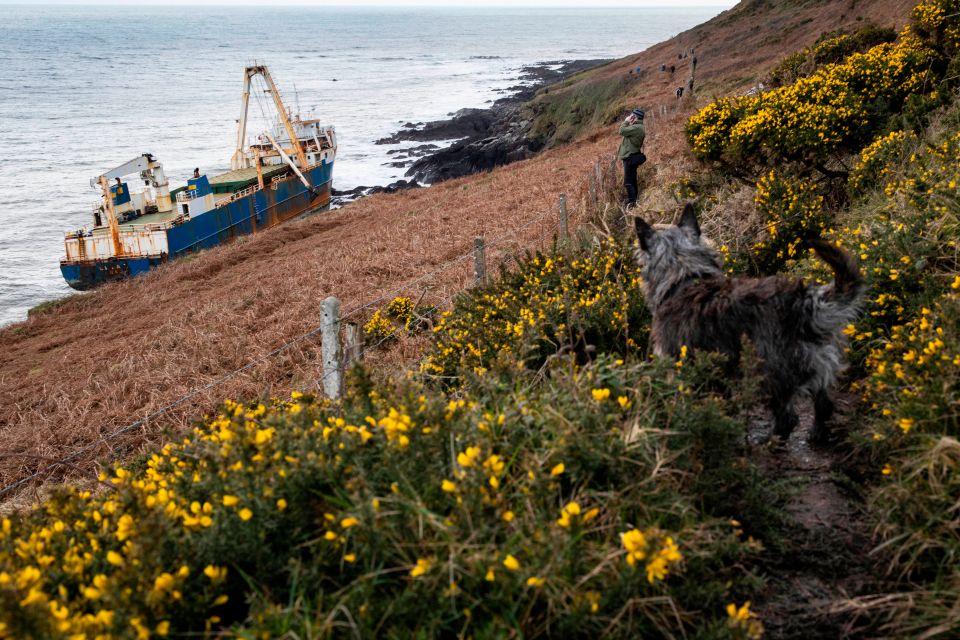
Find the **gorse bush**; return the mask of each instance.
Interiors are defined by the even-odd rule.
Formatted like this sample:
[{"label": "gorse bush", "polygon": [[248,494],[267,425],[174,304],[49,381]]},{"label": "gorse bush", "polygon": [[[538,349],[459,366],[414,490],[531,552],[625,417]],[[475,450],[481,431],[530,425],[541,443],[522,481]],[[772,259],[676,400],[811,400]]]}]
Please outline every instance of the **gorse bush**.
[{"label": "gorse bush", "polygon": [[840,63],[852,53],[865,51],[879,44],[894,42],[898,34],[891,29],[869,25],[859,29],[851,34],[840,33],[824,34],[815,45],[789,55],[769,72],[771,83],[776,87],[790,84],[801,78],[811,74],[824,65]]},{"label": "gorse bush", "polygon": [[539,368],[551,354],[569,351],[585,356],[588,349],[594,352],[623,354],[645,348],[649,330],[648,313],[643,302],[639,269],[634,258],[619,244],[606,239],[592,250],[580,255],[534,255],[514,272],[504,272],[496,285],[466,292],[453,311],[444,313],[435,328],[435,342],[421,369],[427,373],[451,377],[463,371],[483,375],[501,356],[511,365],[517,362],[530,369]]},{"label": "gorse bush", "polygon": [[373,387],[361,376],[338,408],[302,395],[270,405],[226,403],[221,414],[187,438],[151,456],[142,472],[118,467],[102,478],[111,488],[98,495],[65,489],[31,514],[4,520],[0,534],[0,632],[4,637],[161,636],[208,630],[233,622],[239,635],[280,635],[299,623],[331,637],[347,626],[365,636],[469,634],[480,638],[519,633],[526,637],[663,636],[701,631],[713,637],[737,637],[749,620],[727,614],[726,605],[747,598],[758,582],[742,564],[760,548],[724,519],[705,516],[694,491],[698,473],[714,478],[713,492],[724,493],[715,481],[741,465],[742,433],[718,397],[691,392],[715,376],[709,364],[683,367],[670,382],[662,364],[631,364],[604,356],[588,367],[577,367],[571,359],[556,360],[548,382],[534,392],[522,376],[509,388],[491,378],[459,401],[413,382]]},{"label": "gorse bush", "polygon": [[957,457],[957,382],[960,371],[960,346],[957,319],[960,264],[957,253],[960,226],[957,187],[960,182],[960,134],[956,133],[956,105],[943,118],[948,124],[939,138],[920,140],[912,134],[890,135],[881,143],[890,145],[888,153],[878,144],[864,151],[864,163],[872,163],[871,172],[888,202],[878,215],[858,227],[861,232],[860,256],[873,283],[864,318],[851,331],[855,353],[863,359],[865,378],[855,386],[862,392],[868,429],[863,452],[874,472],[883,477],[872,500],[889,572],[930,584],[934,595],[940,588],[956,595],[960,585],[955,559],[960,551],[960,539],[955,516],[957,490],[955,468]]},{"label": "gorse bush", "polygon": [[960,21],[956,21],[957,15],[960,11],[960,0],[929,0],[919,3],[914,9],[912,15],[914,27],[918,33],[932,41],[947,56],[954,56],[960,52]]},{"label": "gorse bush", "polygon": [[864,317],[857,325],[857,334],[864,337],[854,341],[853,347],[859,361],[870,347],[870,340],[890,336],[895,329],[905,324],[911,314],[931,305],[947,288],[958,269],[957,244],[960,237],[960,222],[957,217],[960,177],[960,134],[956,134],[939,143],[918,145],[913,135],[891,135],[866,148],[854,177],[869,175],[887,200],[885,205],[853,228],[847,227],[835,234],[836,240],[859,256],[870,285],[870,296],[866,301]]},{"label": "gorse bush", "polygon": [[687,136],[695,155],[703,159],[720,161],[734,168],[746,171],[783,161],[796,162],[825,170],[824,164],[836,154],[857,151],[885,124],[890,113],[898,112],[907,96],[921,92],[930,85],[933,78],[930,66],[935,54],[928,44],[907,32],[902,33],[898,43],[877,45],[864,53],[851,55],[844,62],[825,66],[815,73],[792,84],[754,97],[725,98],[710,104],[689,120]]},{"label": "gorse bush", "polygon": [[881,185],[885,185],[891,168],[900,165],[909,146],[915,146],[916,136],[897,130],[880,136],[860,151],[859,158],[848,180],[848,187],[851,193],[858,194],[868,193]]},{"label": "gorse bush", "polygon": [[956,294],[947,294],[930,308],[923,308],[904,324],[895,326],[888,337],[872,350],[867,360],[870,375],[863,383],[864,396],[872,408],[871,416],[873,456],[885,479],[872,499],[879,516],[878,531],[884,537],[890,572],[933,583],[946,582],[955,590],[960,583],[956,559],[960,544],[956,497],[960,491],[960,482],[956,470],[960,457],[960,323],[960,305]]},{"label": "gorse bush", "polygon": [[757,183],[755,202],[764,215],[768,239],[759,242],[753,246],[753,258],[760,273],[775,273],[789,260],[795,260],[803,251],[802,243],[805,238],[819,237],[826,227],[826,215],[823,208],[824,201],[815,184],[807,180],[784,177],[773,170]]},{"label": "gorse bush", "polygon": [[422,327],[422,318],[435,314],[436,307],[429,307],[417,309],[411,299],[404,297],[395,297],[382,309],[376,309],[363,327],[365,336],[379,344],[398,337],[402,331],[412,331]]}]

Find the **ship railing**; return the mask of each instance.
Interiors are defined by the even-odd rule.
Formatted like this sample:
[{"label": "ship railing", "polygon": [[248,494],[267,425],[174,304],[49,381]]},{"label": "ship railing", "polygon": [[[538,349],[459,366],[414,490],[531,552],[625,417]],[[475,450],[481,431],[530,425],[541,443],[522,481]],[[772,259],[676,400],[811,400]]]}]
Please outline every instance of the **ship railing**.
[{"label": "ship railing", "polygon": [[194,190],[185,190],[177,193],[176,202],[188,202],[193,200],[197,198],[197,192]]},{"label": "ship railing", "polygon": [[[145,232],[152,232],[161,231],[165,228],[163,224],[159,223],[150,223],[146,224],[138,225],[127,224],[123,225],[119,233],[130,232],[136,233]],[[175,222],[175,220],[171,220],[170,222]]]},{"label": "ship railing", "polygon": [[221,200],[215,203],[215,208],[221,208],[230,204],[230,203],[248,196],[260,190],[259,185],[255,184],[232,194],[230,198]]}]

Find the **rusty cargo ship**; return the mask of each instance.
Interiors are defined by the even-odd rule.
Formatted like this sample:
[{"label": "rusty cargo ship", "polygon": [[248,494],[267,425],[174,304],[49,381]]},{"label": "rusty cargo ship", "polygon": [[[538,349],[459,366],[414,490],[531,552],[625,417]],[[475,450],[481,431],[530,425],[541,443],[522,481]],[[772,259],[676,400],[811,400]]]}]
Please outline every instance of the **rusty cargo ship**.
[{"label": "rusty cargo ship", "polygon": [[[243,100],[230,172],[209,176],[196,171],[187,184],[172,191],[161,164],[148,152],[91,180],[91,185],[100,190],[101,200],[93,206],[91,226],[65,233],[65,256],[59,264],[65,281],[74,289],[87,290],[107,281],[142,274],[163,263],[293,219],[329,208],[333,170],[337,147],[335,128],[288,112],[266,66],[256,65],[244,69]],[[269,129],[248,141],[246,132],[251,89],[272,98],[277,118]],[[132,177],[144,187],[132,190],[124,179]]]}]

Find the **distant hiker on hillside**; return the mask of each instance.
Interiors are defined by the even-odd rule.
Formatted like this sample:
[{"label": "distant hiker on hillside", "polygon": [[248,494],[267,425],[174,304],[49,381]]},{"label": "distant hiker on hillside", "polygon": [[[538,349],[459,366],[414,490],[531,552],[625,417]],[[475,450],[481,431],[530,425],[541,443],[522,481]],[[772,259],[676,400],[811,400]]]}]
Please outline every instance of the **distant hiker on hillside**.
[{"label": "distant hiker on hillside", "polygon": [[624,169],[624,187],[626,191],[626,207],[634,206],[638,197],[637,174],[638,167],[646,161],[646,157],[642,151],[645,135],[645,130],[643,124],[644,113],[643,109],[635,108],[627,117],[619,127],[619,135],[623,137],[618,152],[618,158],[622,160]]}]

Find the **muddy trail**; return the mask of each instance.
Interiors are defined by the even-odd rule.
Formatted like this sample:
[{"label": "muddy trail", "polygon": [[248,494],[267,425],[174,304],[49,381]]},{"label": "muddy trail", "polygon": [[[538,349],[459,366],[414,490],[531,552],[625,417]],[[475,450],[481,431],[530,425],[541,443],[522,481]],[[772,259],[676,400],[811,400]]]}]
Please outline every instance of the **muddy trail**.
[{"label": "muddy trail", "polygon": [[[770,481],[781,482],[786,486],[785,516],[781,538],[767,542],[762,564],[767,582],[763,597],[754,602],[754,608],[766,628],[764,637],[773,640],[863,638],[867,632],[847,605],[851,599],[878,590],[882,580],[876,573],[876,564],[870,556],[870,530],[862,497],[839,470],[845,453],[838,445],[814,446],[807,441],[813,418],[812,406],[799,404],[800,423],[786,444],[774,447],[766,443],[773,425],[762,418],[752,419],[747,438],[754,447],[754,459]],[[841,398],[833,427],[834,434],[844,433],[852,416],[855,398]]]}]

